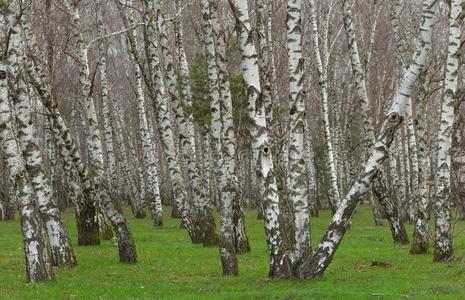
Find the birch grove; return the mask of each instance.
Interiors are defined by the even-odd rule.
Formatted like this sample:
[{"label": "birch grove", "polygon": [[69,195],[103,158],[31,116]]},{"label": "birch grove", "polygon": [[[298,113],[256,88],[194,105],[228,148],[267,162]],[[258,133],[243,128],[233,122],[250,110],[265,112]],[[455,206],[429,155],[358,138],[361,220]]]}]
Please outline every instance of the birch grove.
[{"label": "birch grove", "polygon": [[[248,265],[257,253],[267,256],[268,277],[275,279],[309,279],[323,276],[349,230],[358,226],[359,211],[368,211],[373,229],[390,235],[394,244],[411,245],[394,249],[408,256],[432,252],[431,263],[453,262],[463,246],[455,241],[465,218],[465,91],[463,79],[463,1],[411,0],[368,1],[364,0],[227,0],[219,1],[101,0],[0,0],[1,21],[0,104],[0,227],[14,222],[18,212],[28,282],[54,281],[55,267],[71,268],[81,264],[82,246],[91,246],[84,251],[100,251],[113,243],[123,269],[139,262],[137,248],[147,240],[156,239],[157,247],[165,245],[164,237],[175,238],[185,268],[197,263],[196,257],[187,257],[181,236],[193,243],[185,248],[212,257],[209,247],[214,247],[222,275],[241,277],[257,266]],[[156,253],[141,246],[140,261],[159,273],[157,257],[172,260],[174,253]],[[256,233],[257,222],[263,222],[262,237]],[[371,229],[363,227],[369,237]]]}]

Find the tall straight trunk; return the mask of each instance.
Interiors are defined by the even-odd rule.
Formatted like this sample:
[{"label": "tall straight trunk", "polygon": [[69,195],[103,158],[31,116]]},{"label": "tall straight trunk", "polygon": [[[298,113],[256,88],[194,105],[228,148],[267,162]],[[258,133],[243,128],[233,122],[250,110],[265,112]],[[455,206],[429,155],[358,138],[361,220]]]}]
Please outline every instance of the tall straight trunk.
[{"label": "tall straight trunk", "polygon": [[[65,265],[72,266],[76,265],[76,261],[72,247],[57,204],[53,196],[52,189],[45,174],[42,158],[41,149],[32,126],[31,105],[26,82],[21,78],[24,74],[23,65],[23,50],[24,45],[22,39],[20,25],[18,22],[15,26],[11,28],[12,32],[9,43],[10,47],[8,54],[10,88],[13,87],[11,95],[15,106],[17,127],[20,146],[23,154],[26,170],[29,176],[33,190],[37,198],[40,214],[46,228],[51,248],[52,261],[52,265],[56,266]],[[28,16],[23,16],[23,27],[28,26],[28,22],[24,22]]]},{"label": "tall straight trunk", "polygon": [[396,92],[390,109],[385,117],[384,121],[371,154],[366,162],[364,171],[360,174],[357,180],[341,203],[325,233],[313,253],[299,269],[299,277],[304,278],[314,278],[322,275],[331,262],[336,251],[341,242],[344,235],[350,225],[350,221],[357,208],[362,196],[368,192],[382,165],[389,155],[389,149],[394,139],[396,132],[402,123],[407,101],[411,94],[414,85],[426,62],[428,54],[431,48],[432,31],[433,23],[435,0],[427,0],[423,2],[423,9],[420,28],[420,43],[418,43],[413,62],[407,70]]},{"label": "tall straight trunk", "polygon": [[54,275],[51,266],[45,239],[45,233],[41,219],[36,198],[27,174],[15,130],[15,125],[13,122],[13,115],[9,101],[8,84],[8,66],[3,58],[0,63],[0,139],[2,143],[3,153],[11,184],[16,187],[23,240],[23,245],[25,253],[27,281],[33,283],[43,281],[50,281],[54,279]]},{"label": "tall straight trunk", "polygon": [[269,143],[268,138],[265,107],[263,102],[259,100],[261,89],[259,79],[259,71],[257,57],[257,52],[255,47],[254,40],[251,36],[252,32],[249,18],[248,5],[246,0],[229,0],[230,5],[236,19],[236,28],[240,41],[239,45],[242,56],[242,67],[245,84],[247,89],[248,107],[249,116],[252,122],[251,127],[253,157],[259,158],[253,162],[256,167],[261,199],[263,204],[265,229],[270,260],[270,277],[286,277],[290,275],[292,262],[288,254],[284,252],[283,245],[283,238],[281,232],[279,221],[280,212],[279,205],[279,199],[273,165],[273,157]]},{"label": "tall straight trunk", "polygon": [[203,244],[206,246],[216,245],[218,241],[215,222],[212,212],[212,203],[207,201],[201,179],[198,164],[196,160],[196,148],[194,134],[194,126],[192,119],[186,118],[181,103],[179,92],[177,85],[177,77],[175,73],[175,67],[173,58],[169,46],[169,40],[164,18],[159,5],[158,0],[153,1],[157,17],[157,25],[160,42],[161,52],[163,56],[165,64],[165,80],[167,87],[167,91],[170,96],[175,119],[179,129],[179,140],[182,154],[186,163],[187,173],[192,192],[193,216],[194,220],[198,225],[201,230]]},{"label": "tall straight trunk", "polygon": [[429,236],[428,207],[428,196],[429,190],[428,183],[430,170],[427,162],[429,158],[427,150],[427,133],[426,129],[427,123],[427,117],[426,104],[429,93],[430,77],[427,73],[423,73],[421,78],[417,100],[417,115],[419,115],[416,126],[416,131],[418,139],[418,176],[418,189],[416,193],[415,213],[414,224],[413,242],[410,251],[413,254],[422,254],[428,252]]},{"label": "tall straight trunk", "polygon": [[[352,14],[349,1],[347,0],[342,0],[343,19],[347,40],[356,90],[357,97],[358,97],[365,140],[363,142],[366,154],[370,153],[375,141],[374,127],[371,115],[370,105],[364,69],[361,62],[358,45],[356,37]],[[404,227],[399,231],[392,231],[394,241],[397,242],[401,241],[409,243],[407,235],[399,236],[406,232]],[[404,226],[398,215],[394,215],[388,214],[388,220],[392,228],[395,224],[399,224],[402,228]],[[381,223],[380,215],[377,211],[377,206],[373,198],[372,200],[373,214],[375,218],[375,223]],[[377,197],[387,197],[389,194],[387,190],[382,190],[378,191],[373,191]],[[391,199],[384,199],[378,198],[381,205],[395,205]],[[379,182],[372,187],[385,189],[387,185],[383,182]],[[384,179],[380,176],[375,179],[375,180],[379,181]],[[398,212],[397,209],[391,212]]]},{"label": "tall straight trunk", "polygon": [[115,125],[115,138],[120,149],[121,161],[121,165],[124,175],[125,180],[128,182],[130,195],[129,196],[129,201],[134,217],[140,219],[146,216],[143,203],[143,200],[139,191],[137,175],[138,168],[131,168],[132,165],[136,166],[138,162],[134,158],[136,157],[133,153],[134,150],[129,136],[124,134],[126,126],[124,120],[122,111],[117,102],[115,102],[113,106],[115,113],[114,123]]},{"label": "tall straight trunk", "polygon": [[88,57],[88,45],[85,45],[82,37],[79,11],[74,1],[70,0],[67,4],[67,9],[71,15],[74,28],[74,33],[76,40],[76,57],[78,61],[79,71],[79,80],[81,92],[85,105],[85,109],[89,133],[89,139],[87,144],[90,157],[90,162],[95,170],[94,175],[94,182],[99,201],[103,208],[115,231],[118,242],[120,262],[129,263],[136,263],[137,257],[135,246],[129,226],[128,222],[117,208],[115,202],[110,198],[108,181],[105,175],[102,146],[94,101],[91,95],[91,87]]},{"label": "tall straight trunk", "polygon": [[454,119],[455,119],[455,107],[457,100],[457,94],[459,64],[461,37],[461,27],[462,1],[458,0],[452,0],[450,5],[448,49],[446,69],[444,81],[444,90],[442,102],[441,118],[438,135],[437,170],[435,181],[435,199],[434,204],[436,220],[434,262],[441,262],[453,260],[451,212],[452,194],[451,185],[451,149]]},{"label": "tall straight trunk", "polygon": [[[161,141],[168,164],[168,168],[172,185],[176,207],[180,214],[183,225],[188,231],[190,238],[193,243],[203,243],[203,235],[200,227],[194,221],[192,217],[192,211],[187,191],[187,187],[182,175],[178,158],[178,152],[175,147],[174,138],[174,134],[171,125],[171,115],[168,109],[168,98],[165,89],[165,85],[160,60],[160,48],[157,31],[158,32],[156,21],[152,17],[155,13],[155,5],[154,0],[150,0],[146,5],[147,10],[145,16],[147,23],[144,34],[146,55],[148,59],[148,72],[143,73],[145,81],[149,88],[156,113],[157,123]],[[133,52],[135,49],[135,44],[131,41],[131,45]]]},{"label": "tall straight trunk", "polygon": [[289,189],[289,199],[292,204],[294,220],[294,236],[293,259],[298,264],[301,260],[309,255],[311,246],[308,204],[306,196],[308,190],[303,179],[305,171],[304,155],[305,117],[305,105],[303,91],[303,80],[304,60],[302,54],[302,14],[303,0],[288,0],[287,5],[287,46],[289,78],[289,121],[290,125],[289,132],[289,146],[288,150],[289,176],[290,180]]},{"label": "tall straight trunk", "polygon": [[221,217],[220,240],[220,253],[223,271],[223,275],[238,275],[238,266],[234,242],[234,227],[232,210],[233,206],[234,189],[233,182],[229,182],[224,171],[230,166],[226,165],[224,159],[222,136],[223,125],[221,117],[220,95],[219,91],[218,72],[216,61],[213,26],[212,25],[212,10],[215,9],[209,0],[201,0],[202,25],[202,29],[204,36],[205,50],[207,62],[208,74],[208,82],[210,98],[211,126],[210,133],[212,150],[215,167],[215,174],[219,196],[219,210]]},{"label": "tall straight trunk", "polygon": [[143,86],[143,82],[139,66],[136,63],[136,70],[135,74],[137,87],[136,92],[137,109],[138,113],[140,134],[142,138],[142,149],[145,172],[147,176],[147,186],[149,201],[149,205],[151,209],[154,226],[162,226],[163,224],[162,206],[159,186],[158,173],[156,163],[155,152],[153,146],[153,142],[149,131],[145,108],[145,100]]},{"label": "tall straight trunk", "polygon": [[319,209],[317,201],[316,186],[316,176],[315,172],[316,172],[314,163],[314,153],[313,146],[310,133],[306,133],[306,139],[304,152],[305,170],[307,174],[308,195],[309,211],[310,215],[314,217],[318,217],[319,213]]},{"label": "tall straight trunk", "polygon": [[[314,0],[309,0],[310,4],[312,26],[311,30],[316,68],[318,73],[319,84],[320,88],[321,104],[323,116],[324,135],[327,153],[327,158],[330,175],[330,182],[331,190],[330,205],[333,212],[336,210],[340,200],[340,195],[339,190],[334,151],[332,135],[330,128],[329,105],[328,101],[329,96],[328,91],[328,62],[329,50],[326,41],[323,41],[325,58],[322,60],[322,49],[320,49],[320,43],[319,39],[317,15]],[[327,25],[324,29],[325,33],[327,37],[329,29]]]},{"label": "tall straight trunk", "polygon": [[[100,78],[101,91],[100,95],[102,104],[103,126],[103,135],[107,161],[106,168],[109,180],[109,185],[114,192],[118,190],[117,182],[116,161],[114,152],[113,135],[111,124],[111,119],[110,94],[110,89],[107,76],[107,42],[104,39],[100,40],[98,45],[99,51],[99,58],[97,62]],[[97,31],[99,36],[105,35],[106,31],[104,27],[101,7],[97,7]],[[96,1],[98,6],[102,5],[100,1]],[[116,195],[113,192],[112,196],[114,199]]]},{"label": "tall straight trunk", "polygon": [[233,106],[227,66],[227,60],[225,34],[224,28],[216,1],[210,1],[210,5],[213,33],[215,38],[216,62],[218,74],[220,100],[219,100],[222,119],[222,129],[221,133],[224,175],[226,182],[224,196],[229,198],[232,203],[234,238],[234,245],[237,253],[245,253],[250,251],[250,246],[246,233],[242,198],[239,189],[239,182],[237,174],[237,161],[236,163],[237,145],[234,129],[233,112]]},{"label": "tall straight trunk", "polygon": [[[97,63],[100,75],[101,92],[102,104],[103,108],[108,108],[108,105],[110,89],[107,76],[107,57],[106,44],[104,39],[99,41],[99,57]],[[103,212],[99,211],[98,217],[100,225],[100,234],[102,239],[109,240],[113,237],[113,234],[110,222]],[[100,37],[106,34],[103,22],[102,8],[102,4],[100,0],[96,1],[97,19],[97,32]],[[112,165],[105,174],[109,189],[109,195],[113,202],[116,203],[117,199],[114,197],[114,193],[110,191],[114,191],[114,183],[115,177],[114,166]],[[104,114],[103,118],[104,142],[106,146],[110,147],[110,155],[112,155],[112,147],[111,140],[108,139],[111,134],[111,130],[108,126],[110,122],[108,114]],[[102,155],[103,153],[103,147],[102,149]]]}]

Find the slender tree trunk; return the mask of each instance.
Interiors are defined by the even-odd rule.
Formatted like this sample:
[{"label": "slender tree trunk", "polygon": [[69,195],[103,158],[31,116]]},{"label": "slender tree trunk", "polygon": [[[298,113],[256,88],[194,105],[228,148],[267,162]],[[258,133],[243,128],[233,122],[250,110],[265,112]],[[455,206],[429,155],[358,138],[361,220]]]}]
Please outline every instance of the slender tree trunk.
[{"label": "slender tree trunk", "polygon": [[135,75],[137,83],[136,95],[137,101],[137,106],[139,121],[140,132],[142,139],[142,149],[144,162],[145,172],[147,176],[147,179],[149,203],[152,213],[152,218],[155,226],[163,226],[163,219],[161,199],[159,187],[158,173],[156,165],[156,161],[152,138],[149,131],[145,108],[145,100],[142,79],[139,66],[136,63],[136,71]]},{"label": "slender tree trunk", "polygon": [[410,254],[422,254],[428,252],[429,237],[428,202],[428,195],[429,191],[428,182],[430,180],[428,163],[427,138],[426,126],[427,118],[426,103],[429,92],[430,77],[425,73],[423,73],[421,79],[418,96],[417,115],[419,115],[416,126],[416,131],[418,139],[418,189],[416,193],[414,229],[412,246],[410,250]]},{"label": "slender tree trunk", "polygon": [[242,198],[239,189],[239,182],[237,174],[237,161],[236,163],[237,145],[233,120],[233,106],[227,67],[227,61],[225,33],[219,12],[216,1],[210,1],[210,5],[213,33],[215,38],[216,62],[218,73],[220,100],[220,110],[222,118],[222,129],[221,133],[224,174],[226,182],[224,196],[230,198],[232,202],[234,241],[235,249],[237,253],[245,253],[250,251],[250,245],[246,233]]},{"label": "slender tree trunk", "polygon": [[201,0],[202,28],[204,35],[205,50],[208,69],[208,78],[210,98],[211,126],[210,133],[213,157],[215,168],[215,175],[217,183],[217,188],[219,192],[219,210],[221,217],[220,240],[220,253],[223,271],[223,275],[238,275],[238,266],[235,248],[234,237],[233,208],[233,198],[235,195],[235,187],[225,172],[226,167],[230,171],[231,165],[225,164],[223,149],[222,136],[223,124],[221,118],[221,111],[217,63],[216,58],[214,38],[216,38],[213,31],[212,18],[214,7],[214,3],[207,0]]},{"label": "slender tree trunk", "polygon": [[[329,166],[331,190],[330,206],[334,213],[340,200],[340,195],[339,191],[335,159],[332,135],[330,128],[329,108],[328,97],[329,99],[328,90],[328,76],[327,72],[328,66],[327,56],[323,61],[322,56],[318,32],[318,24],[315,4],[313,0],[309,0],[310,2],[312,29],[311,28],[315,62],[317,69],[319,81],[321,101],[321,105],[323,114],[323,121],[325,141],[326,145],[328,166]],[[329,49],[327,49],[325,40],[323,41],[325,46],[324,53],[328,56]],[[329,28],[325,27],[325,36],[327,36]]]}]

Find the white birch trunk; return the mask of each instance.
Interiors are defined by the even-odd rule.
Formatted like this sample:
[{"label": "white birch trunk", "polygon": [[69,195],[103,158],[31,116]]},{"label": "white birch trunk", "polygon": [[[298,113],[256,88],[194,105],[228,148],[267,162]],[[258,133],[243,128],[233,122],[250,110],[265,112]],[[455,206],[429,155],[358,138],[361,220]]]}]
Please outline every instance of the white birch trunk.
[{"label": "white birch trunk", "polygon": [[440,262],[449,261],[453,259],[451,214],[451,149],[454,119],[455,119],[454,108],[457,98],[458,75],[459,65],[461,38],[461,27],[462,1],[458,0],[452,0],[450,5],[449,28],[448,50],[447,61],[444,83],[444,89],[442,103],[441,118],[438,135],[437,171],[435,179],[435,199],[434,204],[436,220],[434,262]]},{"label": "white birch trunk", "polygon": [[270,260],[270,277],[286,277],[290,275],[291,271],[291,264],[290,257],[284,251],[282,243],[283,239],[279,224],[279,217],[280,213],[279,204],[279,197],[277,191],[276,179],[274,174],[273,163],[271,148],[268,142],[268,138],[265,107],[263,102],[258,99],[261,93],[259,72],[256,49],[252,35],[249,17],[247,0],[229,0],[232,9],[236,19],[238,35],[240,40],[240,49],[242,56],[242,68],[247,91],[249,116],[252,121],[251,132],[253,141],[252,149],[254,153],[253,158],[258,157],[258,160],[253,162],[256,167],[260,193],[264,209],[265,232],[267,237],[267,241]]},{"label": "white birch trunk", "polygon": [[215,1],[210,1],[210,6],[216,58],[216,63],[218,74],[220,100],[219,101],[222,123],[221,139],[223,160],[223,169],[225,182],[223,196],[228,199],[225,204],[229,205],[229,200],[232,204],[232,215],[234,235],[234,245],[236,253],[245,253],[250,251],[250,245],[246,234],[242,198],[239,189],[239,182],[237,174],[237,164],[236,159],[237,149],[237,145],[233,121],[233,107],[227,65],[227,61],[225,33],[218,8]]},{"label": "white birch trunk", "polygon": [[136,63],[136,72],[135,74],[137,87],[136,90],[136,97],[140,132],[142,139],[142,148],[145,171],[147,178],[147,187],[150,207],[152,212],[152,218],[155,226],[163,226],[163,219],[161,199],[155,153],[153,146],[153,141],[149,131],[145,108],[145,100],[141,72],[139,67]]},{"label": "white birch trunk", "polygon": [[[26,170],[16,134],[13,114],[9,98],[8,85],[8,74],[6,61],[2,60],[0,64],[0,139],[2,143],[3,153],[9,177],[10,183],[16,187],[23,240],[23,244],[25,255],[27,281],[33,283],[43,281],[50,281],[54,279],[54,275],[51,266],[45,239],[45,231],[41,220],[37,202]],[[1,24],[2,29],[7,24]]]},{"label": "white birch trunk", "polygon": [[[330,205],[334,213],[339,205],[340,198],[335,160],[334,150],[332,138],[332,134],[330,128],[328,94],[328,79],[327,72],[328,64],[326,59],[323,61],[320,47],[316,9],[314,0],[310,0],[311,19],[312,25],[311,31],[313,44],[315,62],[317,69],[319,79],[321,103],[323,115],[323,122],[326,146],[327,150],[327,157],[330,175],[331,190]],[[328,49],[326,48],[324,53],[328,56]],[[325,33],[329,30],[326,26]]]},{"label": "white birch trunk", "polygon": [[293,206],[294,224],[294,237],[293,258],[297,264],[310,254],[310,232],[308,202],[306,196],[307,190],[304,179],[305,169],[304,157],[305,115],[305,104],[303,94],[303,79],[304,61],[302,53],[302,16],[303,0],[287,0],[287,46],[289,78],[289,120],[290,124],[289,135],[288,161],[289,165],[289,199]]}]

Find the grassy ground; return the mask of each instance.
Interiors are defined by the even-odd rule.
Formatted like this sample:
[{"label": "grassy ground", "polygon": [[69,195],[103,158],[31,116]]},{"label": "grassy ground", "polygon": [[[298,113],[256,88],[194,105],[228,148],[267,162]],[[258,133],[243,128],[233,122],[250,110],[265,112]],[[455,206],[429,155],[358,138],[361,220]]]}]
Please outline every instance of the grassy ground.
[{"label": "grassy ground", "polygon": [[[267,255],[262,222],[255,219],[255,211],[247,212],[247,227],[252,249],[251,253],[240,256],[240,277],[222,277],[217,248],[206,248],[191,244],[185,231],[178,228],[179,221],[165,217],[165,228],[153,229],[149,219],[140,220],[130,219],[137,246],[139,262],[135,265],[123,265],[118,262],[117,248],[107,241],[96,247],[75,247],[79,266],[72,269],[60,268],[55,270],[56,282],[34,285],[25,284],[24,260],[18,222],[0,222],[0,299],[230,299],[359,299],[368,298],[391,299],[406,298],[437,299],[465,299],[465,238],[463,234],[464,224],[458,224],[455,229],[456,262],[446,264],[433,264],[431,255],[412,256],[408,253],[409,247],[393,246],[388,227],[373,227],[369,208],[362,208],[355,217],[352,228],[346,236],[325,276],[317,280],[267,280]],[[317,242],[327,224],[330,217],[327,212],[320,217],[312,219],[313,242]],[[65,215],[72,241],[76,241],[76,230],[72,213]],[[372,261],[387,262],[387,266],[372,266]]]}]

